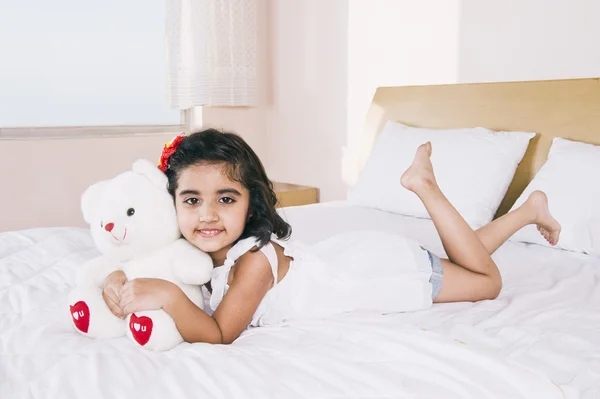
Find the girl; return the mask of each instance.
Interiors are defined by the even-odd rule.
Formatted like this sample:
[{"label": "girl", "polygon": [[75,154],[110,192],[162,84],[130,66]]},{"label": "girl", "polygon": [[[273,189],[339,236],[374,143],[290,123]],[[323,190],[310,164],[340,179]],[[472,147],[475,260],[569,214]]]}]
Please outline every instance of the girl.
[{"label": "girl", "polygon": [[[212,279],[207,288],[211,291],[210,306],[206,311],[195,306],[176,285],[161,279],[135,279],[128,282],[123,272],[116,271],[106,279],[103,295],[112,312],[119,317],[138,311],[162,308],[173,318],[183,338],[189,342],[232,343],[249,325],[256,326],[278,323],[287,319],[330,315],[358,308],[385,311],[417,310],[424,297],[428,306],[433,302],[474,301],[497,298],[502,286],[500,273],[490,255],[516,231],[534,222],[543,236],[553,245],[558,241],[561,226],[549,213],[545,194],[539,191],[533,193],[523,205],[474,232],[443,194],[437,184],[430,159],[432,149],[429,141],[418,148],[413,163],[400,177],[400,184],[417,195],[425,206],[439,234],[449,259],[441,259],[423,249],[414,240],[387,234],[364,234],[345,251],[337,250],[340,259],[326,262],[298,246],[282,241],[290,236],[291,228],[276,212],[276,197],[261,162],[249,146],[237,135],[209,129],[185,137],[179,136],[170,147],[165,147],[161,163],[168,178],[168,190],[174,199],[179,227],[185,239],[212,257],[214,267]],[[334,238],[327,241],[348,246],[347,240]],[[390,262],[390,256],[398,262]]]}]

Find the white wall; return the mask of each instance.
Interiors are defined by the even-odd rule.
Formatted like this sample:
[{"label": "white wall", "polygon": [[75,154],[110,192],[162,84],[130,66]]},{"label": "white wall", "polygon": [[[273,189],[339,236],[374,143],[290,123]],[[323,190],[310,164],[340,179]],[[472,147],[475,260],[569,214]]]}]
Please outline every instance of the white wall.
[{"label": "white wall", "polygon": [[[347,136],[348,148],[345,153],[342,179],[351,186],[356,178],[356,152],[364,121],[369,105],[377,87],[388,86],[439,84],[457,83],[458,78],[458,49],[459,31],[458,20],[460,0],[376,0],[372,1],[350,0],[348,36],[348,61]],[[345,193],[336,193],[337,198],[343,198]]]},{"label": "white wall", "polygon": [[321,201],[325,201],[345,198],[348,183],[355,178],[355,147],[369,103],[376,87],[383,85],[453,83],[458,79],[458,0],[306,0],[300,1],[272,0],[271,5],[271,33],[272,101],[267,108],[266,119],[267,171],[272,179],[315,186],[320,189]]},{"label": "white wall", "polygon": [[459,82],[514,81],[593,77],[600,77],[600,26],[598,22],[600,14],[600,0],[462,0],[460,12],[459,67]]},{"label": "white wall", "polygon": [[356,139],[360,134],[365,114],[376,87],[384,86],[549,79],[600,76],[600,53],[597,43],[600,33],[597,17],[600,13],[600,2],[596,0],[401,0],[297,1],[273,0],[273,15],[272,50],[274,97],[273,106],[267,113],[268,172],[278,179],[314,185],[321,189],[321,200],[345,199],[347,184],[353,182],[356,176],[355,169]]}]

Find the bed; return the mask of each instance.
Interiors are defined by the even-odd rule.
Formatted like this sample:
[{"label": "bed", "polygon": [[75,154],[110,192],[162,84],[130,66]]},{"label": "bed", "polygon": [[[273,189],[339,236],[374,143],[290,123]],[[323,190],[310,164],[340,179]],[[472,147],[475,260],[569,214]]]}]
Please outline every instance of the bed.
[{"label": "bed", "polygon": [[[134,397],[297,398],[600,398],[600,258],[589,254],[508,240],[493,256],[501,272],[505,286],[497,300],[474,303],[434,304],[430,310],[406,313],[378,314],[358,311],[324,319],[293,322],[247,330],[232,345],[182,344],[169,352],[155,353],[138,349],[124,338],[101,341],[90,340],[73,332],[67,309],[67,292],[73,287],[77,267],[98,254],[86,228],[41,228],[0,234],[0,398],[129,398]],[[390,88],[378,89],[368,114],[362,147],[367,155],[387,119],[414,125],[441,128],[476,126],[510,130],[523,129],[540,133],[530,144],[498,211],[498,216],[508,210],[545,160],[552,137],[563,137],[599,144],[600,118],[597,110],[600,99],[598,79]],[[393,232],[412,237],[440,256],[445,253],[431,220],[356,205],[346,200],[279,210],[294,228],[293,238],[311,244],[337,233],[370,229]]]}]

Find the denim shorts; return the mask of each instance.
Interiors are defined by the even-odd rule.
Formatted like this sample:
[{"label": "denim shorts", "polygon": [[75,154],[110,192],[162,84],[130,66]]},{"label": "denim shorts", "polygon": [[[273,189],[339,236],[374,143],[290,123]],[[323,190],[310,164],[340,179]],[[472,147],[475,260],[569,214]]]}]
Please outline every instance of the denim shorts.
[{"label": "denim shorts", "polygon": [[424,248],[421,248],[427,252],[431,265],[432,269],[432,273],[430,278],[430,282],[432,285],[432,299],[435,299],[439,293],[441,289],[443,277],[443,269],[441,259],[437,256]]}]

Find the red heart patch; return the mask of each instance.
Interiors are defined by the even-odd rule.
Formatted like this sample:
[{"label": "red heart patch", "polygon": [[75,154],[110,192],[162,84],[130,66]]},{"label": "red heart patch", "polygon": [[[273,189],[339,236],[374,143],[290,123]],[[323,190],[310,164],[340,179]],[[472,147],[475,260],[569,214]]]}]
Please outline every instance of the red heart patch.
[{"label": "red heart patch", "polygon": [[146,344],[149,340],[152,332],[153,324],[152,319],[146,316],[138,317],[134,313],[131,315],[129,327],[135,340],[142,346]]},{"label": "red heart patch", "polygon": [[84,333],[87,333],[89,328],[90,316],[88,305],[84,301],[80,301],[70,306],[70,311],[72,319],[76,328]]}]

